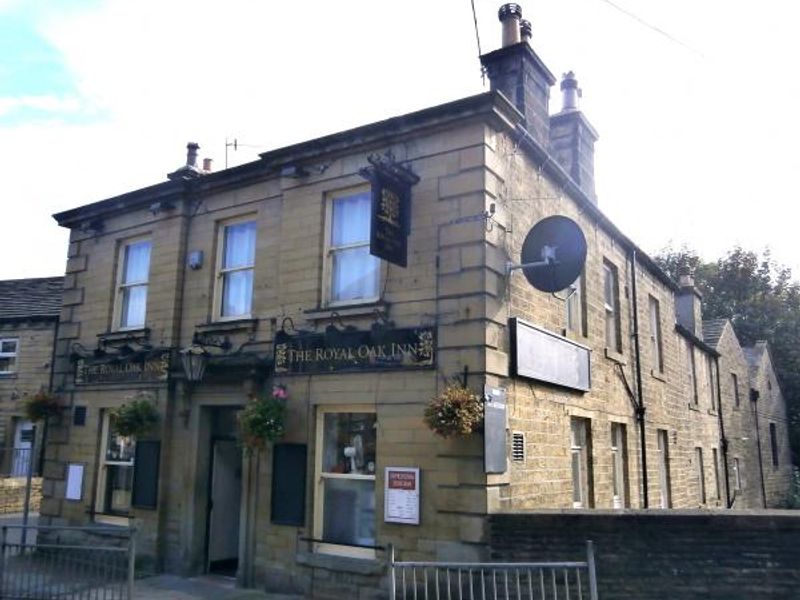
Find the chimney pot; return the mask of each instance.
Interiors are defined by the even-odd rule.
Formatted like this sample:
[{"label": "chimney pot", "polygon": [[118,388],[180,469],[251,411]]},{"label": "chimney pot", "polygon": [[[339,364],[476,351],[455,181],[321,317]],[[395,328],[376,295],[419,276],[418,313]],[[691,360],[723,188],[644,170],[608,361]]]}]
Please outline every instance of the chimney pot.
[{"label": "chimney pot", "polygon": [[197,154],[200,147],[198,143],[192,142],[187,143],[187,156],[186,165],[192,167],[196,167],[197,159]]},{"label": "chimney pot", "polygon": [[212,170],[212,165],[213,159],[211,158],[204,158],[203,161],[203,170],[207,172],[211,172]]},{"label": "chimney pot", "polygon": [[530,21],[524,19],[520,21],[520,32],[522,41],[529,43],[532,37],[532,26]]},{"label": "chimney pot", "polygon": [[582,95],[582,91],[578,86],[577,80],[573,71],[564,74],[560,87],[562,91],[562,111],[572,111],[579,110],[579,99]]},{"label": "chimney pot", "polygon": [[502,46],[505,47],[519,43],[521,41],[520,20],[522,16],[522,10],[520,5],[515,3],[508,3],[501,6],[498,13],[498,17],[502,24]]}]

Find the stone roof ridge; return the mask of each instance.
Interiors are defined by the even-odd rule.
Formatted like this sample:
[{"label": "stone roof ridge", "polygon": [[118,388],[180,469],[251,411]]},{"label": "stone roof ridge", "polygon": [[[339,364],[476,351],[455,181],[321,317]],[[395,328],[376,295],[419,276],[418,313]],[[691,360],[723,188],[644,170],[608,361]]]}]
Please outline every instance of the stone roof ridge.
[{"label": "stone roof ridge", "polygon": [[54,277],[32,278],[5,280],[0,280],[0,320],[6,319],[15,320],[38,317],[58,317],[60,313],[64,276]]}]

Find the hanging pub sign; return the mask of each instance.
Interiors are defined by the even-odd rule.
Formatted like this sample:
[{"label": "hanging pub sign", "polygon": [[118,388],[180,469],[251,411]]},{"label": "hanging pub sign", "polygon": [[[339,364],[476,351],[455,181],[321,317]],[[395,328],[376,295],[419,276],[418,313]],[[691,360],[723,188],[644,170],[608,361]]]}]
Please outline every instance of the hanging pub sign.
[{"label": "hanging pub sign", "polygon": [[274,370],[276,374],[296,374],[329,373],[347,371],[393,370],[431,368],[435,366],[435,331],[434,327],[408,328],[375,328],[366,331],[353,329],[340,330],[330,326],[325,333],[300,333],[293,335],[280,331],[275,335],[274,358]]},{"label": "hanging pub sign", "polygon": [[91,359],[81,358],[77,360],[76,365],[75,384],[146,382],[165,381],[168,377],[170,361],[169,350],[156,354],[132,355],[128,357],[109,360],[92,361]]},{"label": "hanging pub sign", "polygon": [[387,152],[384,156],[372,155],[367,158],[371,165],[360,170],[360,174],[371,182],[371,208],[370,253],[387,261],[403,267],[407,267],[407,242],[410,229],[411,187],[420,180],[409,168],[396,162],[391,152]]}]

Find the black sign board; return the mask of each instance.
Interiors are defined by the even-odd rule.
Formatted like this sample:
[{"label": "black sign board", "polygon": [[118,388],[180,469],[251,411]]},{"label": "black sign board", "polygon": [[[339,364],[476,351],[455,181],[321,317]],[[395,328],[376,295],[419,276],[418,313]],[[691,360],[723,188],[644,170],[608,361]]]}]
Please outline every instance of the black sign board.
[{"label": "black sign board", "polygon": [[160,459],[160,441],[144,440],[137,440],[136,445],[134,465],[133,484],[131,505],[136,508],[157,509],[158,488]]},{"label": "black sign board", "polygon": [[117,383],[162,381],[168,378],[170,359],[170,353],[166,351],[154,355],[150,354],[134,355],[127,357],[94,361],[90,359],[82,358],[77,360],[75,379],[75,384]]},{"label": "black sign board", "polygon": [[276,334],[274,352],[274,370],[276,374],[294,374],[327,373],[347,371],[391,370],[430,368],[435,367],[435,328],[429,327],[399,329],[378,327],[365,331],[352,329],[340,330],[331,327],[324,333],[308,333],[291,336],[283,332]]},{"label": "black sign board", "polygon": [[360,174],[372,183],[371,208],[370,253],[387,261],[403,267],[407,267],[407,239],[410,231],[411,187],[420,180],[408,167],[397,162],[390,151],[383,156],[373,155],[367,158],[371,166],[361,169]]},{"label": "black sign board", "polygon": [[273,467],[271,505],[271,522],[277,524],[299,526],[305,525],[305,516],[306,452],[307,446],[302,444],[276,443],[273,447]]},{"label": "black sign board", "polygon": [[410,207],[410,187],[395,183],[379,178],[372,185],[372,206],[370,241],[370,253],[378,257],[403,267],[407,267],[407,250],[408,226]]}]

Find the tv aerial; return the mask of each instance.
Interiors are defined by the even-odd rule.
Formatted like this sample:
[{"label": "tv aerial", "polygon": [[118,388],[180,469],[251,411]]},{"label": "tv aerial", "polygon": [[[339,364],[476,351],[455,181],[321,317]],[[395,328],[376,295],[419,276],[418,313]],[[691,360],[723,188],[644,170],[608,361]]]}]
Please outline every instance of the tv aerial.
[{"label": "tv aerial", "polygon": [[561,215],[554,215],[543,219],[535,224],[525,237],[521,252],[521,264],[507,263],[507,273],[521,268],[525,277],[534,288],[546,292],[555,292],[568,288],[579,276],[584,266],[587,250],[586,239],[581,229],[573,220]]}]

